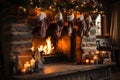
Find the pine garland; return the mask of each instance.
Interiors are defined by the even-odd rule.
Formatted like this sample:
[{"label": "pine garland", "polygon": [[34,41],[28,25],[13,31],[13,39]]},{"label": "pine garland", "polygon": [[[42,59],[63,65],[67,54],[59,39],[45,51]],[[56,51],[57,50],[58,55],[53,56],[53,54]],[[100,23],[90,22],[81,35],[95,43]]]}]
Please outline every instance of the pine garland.
[{"label": "pine garland", "polygon": [[58,6],[61,10],[65,10],[74,9],[75,11],[88,12],[100,13],[103,12],[103,6],[102,8],[101,3],[97,3],[97,4],[93,2],[85,3],[87,2],[76,1],[68,2],[68,1],[54,0],[24,0],[24,3],[22,0],[20,6],[23,6],[27,9],[38,7],[40,7],[46,9],[50,9],[51,6],[51,10],[57,10]]}]

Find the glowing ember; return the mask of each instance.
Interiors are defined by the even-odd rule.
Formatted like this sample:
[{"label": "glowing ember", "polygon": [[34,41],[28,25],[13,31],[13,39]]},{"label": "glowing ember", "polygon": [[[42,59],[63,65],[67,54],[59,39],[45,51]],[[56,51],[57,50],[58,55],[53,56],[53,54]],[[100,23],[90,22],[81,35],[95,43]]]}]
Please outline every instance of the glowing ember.
[{"label": "glowing ember", "polygon": [[46,45],[40,45],[38,49],[40,53],[42,51],[43,51],[45,55],[52,53],[52,52],[54,48],[52,43],[51,42],[51,38],[49,36],[46,40]]}]

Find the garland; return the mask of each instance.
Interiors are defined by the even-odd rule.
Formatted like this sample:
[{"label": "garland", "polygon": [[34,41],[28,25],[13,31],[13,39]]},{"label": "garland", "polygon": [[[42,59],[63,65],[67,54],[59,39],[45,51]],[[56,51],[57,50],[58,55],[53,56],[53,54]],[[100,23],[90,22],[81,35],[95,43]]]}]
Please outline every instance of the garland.
[{"label": "garland", "polygon": [[24,9],[29,10],[30,8],[41,7],[42,8],[51,10],[56,11],[58,8],[58,6],[61,10],[66,11],[64,10],[74,9],[76,11],[86,12],[99,13],[103,13],[103,8],[101,3],[93,2],[88,2],[90,3],[82,1],[77,0],[79,1],[75,1],[61,0],[24,0],[24,3],[23,0],[20,4],[20,6],[24,7]]}]

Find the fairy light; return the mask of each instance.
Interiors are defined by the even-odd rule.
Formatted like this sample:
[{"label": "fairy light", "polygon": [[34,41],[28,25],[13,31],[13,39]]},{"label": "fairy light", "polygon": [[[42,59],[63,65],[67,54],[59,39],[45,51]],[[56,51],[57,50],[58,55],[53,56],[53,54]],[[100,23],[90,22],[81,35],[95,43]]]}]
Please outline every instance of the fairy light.
[{"label": "fairy light", "polygon": [[33,2],[30,2],[31,5],[33,5]]}]

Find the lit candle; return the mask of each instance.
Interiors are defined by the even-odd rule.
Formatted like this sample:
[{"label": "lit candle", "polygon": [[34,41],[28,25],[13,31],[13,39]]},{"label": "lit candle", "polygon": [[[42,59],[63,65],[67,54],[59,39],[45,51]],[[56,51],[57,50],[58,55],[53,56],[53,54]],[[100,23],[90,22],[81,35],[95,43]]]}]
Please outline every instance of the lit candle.
[{"label": "lit candle", "polygon": [[105,55],[106,51],[103,51],[101,53],[103,57]]},{"label": "lit candle", "polygon": [[89,64],[89,59],[87,59],[85,60],[86,64]]},{"label": "lit candle", "polygon": [[26,62],[24,65],[24,69],[26,69],[26,70],[30,68],[30,66],[29,62]]},{"label": "lit candle", "polygon": [[96,55],[95,54],[93,58],[95,62],[97,65],[98,63],[98,56]]},{"label": "lit candle", "polygon": [[94,55],[93,59],[96,60],[98,59],[97,55]]},{"label": "lit candle", "polygon": [[23,73],[27,72],[26,71],[26,69],[24,68],[20,71]]},{"label": "lit candle", "polygon": [[94,64],[94,60],[90,60],[90,63],[93,64]]},{"label": "lit candle", "polygon": [[30,62],[30,65],[32,68],[35,64],[35,59],[32,58]]},{"label": "lit candle", "polygon": [[99,51],[96,51],[96,54],[99,54]]}]

